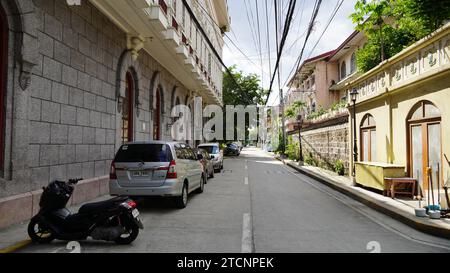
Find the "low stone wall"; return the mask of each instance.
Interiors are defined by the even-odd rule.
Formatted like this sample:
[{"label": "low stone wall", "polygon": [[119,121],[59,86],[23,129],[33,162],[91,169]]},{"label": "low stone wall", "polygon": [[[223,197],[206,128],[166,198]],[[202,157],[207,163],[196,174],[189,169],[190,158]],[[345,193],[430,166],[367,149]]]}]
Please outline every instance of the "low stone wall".
[{"label": "low stone wall", "polygon": [[[330,125],[329,123],[322,127],[315,125],[313,129],[304,128],[302,134],[302,143],[303,155],[306,162],[308,158],[313,160],[315,165],[330,170],[334,170],[335,163],[339,160],[343,162],[345,169],[345,174],[348,174],[349,170],[349,143],[348,126],[347,122],[341,121],[337,124]],[[292,134],[294,141],[298,141],[298,135]]]},{"label": "low stone wall", "polygon": [[[39,210],[39,203],[42,192],[42,190],[38,190],[0,199],[0,229],[31,219]],[[75,188],[75,190],[67,206],[76,205],[93,199],[97,197],[109,194],[109,189],[108,185],[109,181],[109,175],[89,180],[80,181]]]}]

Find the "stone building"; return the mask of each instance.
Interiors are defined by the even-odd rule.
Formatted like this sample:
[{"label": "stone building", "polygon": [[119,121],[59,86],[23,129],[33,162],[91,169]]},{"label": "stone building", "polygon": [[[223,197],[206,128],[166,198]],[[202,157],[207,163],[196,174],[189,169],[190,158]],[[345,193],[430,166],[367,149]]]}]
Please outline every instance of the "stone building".
[{"label": "stone building", "polygon": [[76,190],[72,203],[78,203],[106,193],[110,164],[119,145],[132,140],[170,139],[171,109],[176,104],[192,105],[193,97],[201,96],[205,104],[222,104],[222,71],[218,55],[222,55],[223,33],[230,27],[226,0],[188,1],[189,9],[184,6],[182,1],[166,0],[129,0],[117,1],[95,0],[70,1],[62,0],[1,0],[0,10],[1,32],[0,132],[0,228],[28,218],[38,209],[39,189],[51,180],[81,177],[85,179]]}]

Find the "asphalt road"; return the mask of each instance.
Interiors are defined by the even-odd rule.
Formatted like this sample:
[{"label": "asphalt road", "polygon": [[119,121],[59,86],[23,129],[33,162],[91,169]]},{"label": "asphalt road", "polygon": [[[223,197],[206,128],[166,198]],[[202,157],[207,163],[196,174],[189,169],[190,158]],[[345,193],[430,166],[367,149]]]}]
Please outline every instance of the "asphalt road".
[{"label": "asphalt road", "polygon": [[[227,158],[224,165],[225,170],[209,181],[204,193],[191,195],[188,206],[185,210],[176,210],[169,201],[161,199],[139,200],[138,205],[145,228],[139,235],[138,239],[130,246],[119,246],[112,243],[89,240],[80,243],[82,252],[191,252],[212,253],[229,252],[233,253],[248,252],[321,252],[350,252],[354,253],[381,252],[450,252],[450,241],[421,233],[371,209],[327,187],[312,179],[297,173],[258,149],[245,149],[239,157]],[[48,245],[30,245],[19,252],[67,252],[67,242],[56,241]]]}]

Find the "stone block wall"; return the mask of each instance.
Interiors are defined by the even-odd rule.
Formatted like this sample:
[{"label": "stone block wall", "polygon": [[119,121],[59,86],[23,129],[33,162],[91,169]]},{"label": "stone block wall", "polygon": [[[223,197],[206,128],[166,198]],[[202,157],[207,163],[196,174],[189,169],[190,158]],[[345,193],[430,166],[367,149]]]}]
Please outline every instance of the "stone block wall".
[{"label": "stone block wall", "polygon": [[[11,56],[9,60],[6,121],[5,165],[4,172],[0,174],[0,198],[21,194],[39,189],[53,180],[80,177],[91,179],[103,177],[109,173],[110,164],[121,142],[120,133],[121,114],[118,110],[117,86],[120,59],[127,50],[127,34],[116,26],[87,0],[83,0],[81,6],[69,6],[65,0],[13,0],[1,5],[10,15],[10,29],[21,33],[25,36],[25,29],[31,33],[36,45],[35,49],[29,49],[33,43],[23,43],[24,52],[30,51],[34,52],[34,65],[31,70],[29,85],[24,91],[17,84],[20,73],[11,63],[15,61]],[[182,103],[186,103],[191,93],[180,82],[145,51],[141,50],[138,59],[126,64],[138,68],[138,102],[134,110],[134,132],[135,140],[152,140],[152,100],[156,87],[161,88],[163,94],[162,139],[170,139],[170,131],[166,130],[174,97],[179,97]],[[31,15],[35,18],[22,26],[13,23]],[[17,45],[13,39],[8,47],[12,57]],[[27,11],[19,10],[25,6]]]},{"label": "stone block wall", "polygon": [[311,157],[317,166],[334,171],[334,165],[338,159],[344,163],[346,175],[348,174],[349,168],[349,157],[348,159],[349,152],[348,123],[343,123],[345,124],[334,125],[321,128],[315,129],[302,133],[302,145],[304,158]]}]

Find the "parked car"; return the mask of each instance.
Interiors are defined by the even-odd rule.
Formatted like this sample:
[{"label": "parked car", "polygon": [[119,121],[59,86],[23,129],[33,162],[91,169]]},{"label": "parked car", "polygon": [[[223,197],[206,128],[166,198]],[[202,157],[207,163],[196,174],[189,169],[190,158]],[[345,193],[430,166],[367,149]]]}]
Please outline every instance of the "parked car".
[{"label": "parked car", "polygon": [[204,143],[206,144],[201,144],[196,148],[202,149],[206,151],[210,154],[211,159],[213,163],[214,169],[215,171],[219,171],[223,169],[223,153],[220,149],[220,147],[219,143]]},{"label": "parked car", "polygon": [[240,151],[239,147],[236,144],[232,143],[228,143],[224,151],[224,155],[229,156],[229,155],[234,156],[238,156],[240,155]]},{"label": "parked car", "polygon": [[183,143],[158,141],[152,141],[148,142],[134,142],[123,144],[118,151],[111,165],[109,186],[111,195],[116,196],[137,196],[141,197],[152,196],[159,196],[172,198],[178,208],[185,208],[188,202],[188,195],[192,192],[202,193],[206,179],[201,162],[190,146]]},{"label": "parked car", "polygon": [[202,157],[203,158],[199,161],[201,162],[203,166],[204,172],[205,177],[210,178],[214,178],[214,165],[210,155],[206,150],[197,148],[195,151],[197,155],[201,155]]}]

